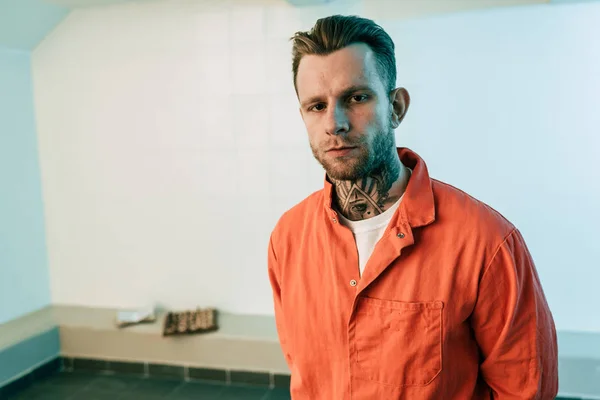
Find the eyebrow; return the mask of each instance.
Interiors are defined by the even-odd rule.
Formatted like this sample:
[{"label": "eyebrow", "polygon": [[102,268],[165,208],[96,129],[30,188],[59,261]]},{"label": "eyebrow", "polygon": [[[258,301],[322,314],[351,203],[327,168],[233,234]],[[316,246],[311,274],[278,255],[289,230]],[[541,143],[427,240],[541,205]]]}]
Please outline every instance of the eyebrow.
[{"label": "eyebrow", "polygon": [[[360,91],[366,91],[374,93],[373,89],[367,85],[354,85],[349,87],[342,91],[341,97],[346,97],[353,93]],[[303,108],[308,105],[316,102],[323,101],[323,97],[318,95],[310,98],[300,103]]]}]

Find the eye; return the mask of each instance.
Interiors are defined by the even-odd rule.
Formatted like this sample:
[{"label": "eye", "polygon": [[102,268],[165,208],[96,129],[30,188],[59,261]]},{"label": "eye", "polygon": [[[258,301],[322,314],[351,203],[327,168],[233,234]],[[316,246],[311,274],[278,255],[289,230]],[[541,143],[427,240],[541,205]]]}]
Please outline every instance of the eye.
[{"label": "eye", "polygon": [[357,103],[361,103],[367,100],[368,98],[368,96],[364,94],[360,95],[354,95],[350,98],[351,100],[351,102]]},{"label": "eye", "polygon": [[323,111],[325,106],[324,104],[320,103],[316,104],[315,105],[308,108],[308,111]]}]

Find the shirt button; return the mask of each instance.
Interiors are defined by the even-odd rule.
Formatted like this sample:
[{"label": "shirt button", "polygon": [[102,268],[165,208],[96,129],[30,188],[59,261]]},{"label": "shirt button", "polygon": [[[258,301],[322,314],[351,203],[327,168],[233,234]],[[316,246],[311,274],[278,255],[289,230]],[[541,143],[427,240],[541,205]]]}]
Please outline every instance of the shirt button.
[{"label": "shirt button", "polygon": [[350,283],[350,285],[354,287],[355,286],[357,285],[357,281],[355,280],[351,280]]},{"label": "shirt button", "polygon": [[397,234],[397,237],[402,238],[406,237],[405,236],[405,234],[401,232]]}]

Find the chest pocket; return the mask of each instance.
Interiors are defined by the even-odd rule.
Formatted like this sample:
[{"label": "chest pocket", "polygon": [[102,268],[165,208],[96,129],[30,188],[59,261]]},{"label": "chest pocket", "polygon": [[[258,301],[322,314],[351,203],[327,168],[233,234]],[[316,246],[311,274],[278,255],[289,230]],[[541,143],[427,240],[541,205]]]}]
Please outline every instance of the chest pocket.
[{"label": "chest pocket", "polygon": [[351,365],[354,376],[360,379],[378,382],[382,384],[400,387],[429,385],[442,371],[442,317],[443,305],[442,301],[424,302],[403,302],[361,297],[358,301],[354,331],[349,338],[353,338]]}]

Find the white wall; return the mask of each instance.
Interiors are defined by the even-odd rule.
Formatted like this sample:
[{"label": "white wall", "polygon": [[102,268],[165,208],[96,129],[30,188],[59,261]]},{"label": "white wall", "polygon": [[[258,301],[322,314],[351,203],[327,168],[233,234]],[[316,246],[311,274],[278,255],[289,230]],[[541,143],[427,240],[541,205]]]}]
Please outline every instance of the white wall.
[{"label": "white wall", "polygon": [[266,253],[268,237],[280,213],[322,185],[323,175],[311,156],[293,93],[288,41],[295,28],[309,28],[314,17],[294,13],[292,7],[240,7],[207,10],[189,2],[162,2],[147,4],[134,4],[74,12],[34,53],[34,72],[47,217],[53,302],[97,306],[134,306],[156,301],[173,308],[212,305],[234,312],[272,314],[271,296],[266,273]]},{"label": "white wall", "polygon": [[558,328],[566,330],[600,331],[599,294],[600,224],[600,115],[597,108],[600,89],[600,2],[570,5],[551,5],[479,12],[387,25],[397,44],[399,84],[406,86],[413,94],[411,109],[398,133],[399,142],[417,149],[427,161],[432,174],[459,187],[491,205],[510,219],[524,234],[535,261]]},{"label": "white wall", "polygon": [[173,308],[213,305],[233,312],[272,314],[271,295],[266,276],[266,246],[271,229],[282,212],[322,185],[324,174],[311,155],[292,87],[289,37],[297,30],[308,29],[319,16],[339,13],[378,17],[396,40],[399,73],[398,84],[409,88],[413,101],[406,120],[397,132],[398,144],[412,147],[424,156],[434,176],[453,183],[494,206],[519,226],[529,243],[560,329],[600,330],[594,282],[600,275],[594,268],[600,236],[593,228],[600,223],[599,212],[593,206],[600,198],[599,162],[593,157],[599,146],[593,96],[600,90],[598,46],[590,39],[600,34],[592,22],[600,17],[598,3],[575,6],[545,5],[473,12],[405,21],[392,18],[391,8],[373,7],[373,1],[295,9],[281,1],[265,1],[263,6],[234,6],[221,9],[181,0],[74,11],[32,55],[53,296],[54,302],[99,306],[133,306],[156,301]]}]

